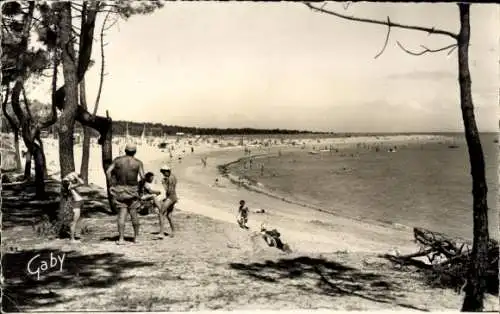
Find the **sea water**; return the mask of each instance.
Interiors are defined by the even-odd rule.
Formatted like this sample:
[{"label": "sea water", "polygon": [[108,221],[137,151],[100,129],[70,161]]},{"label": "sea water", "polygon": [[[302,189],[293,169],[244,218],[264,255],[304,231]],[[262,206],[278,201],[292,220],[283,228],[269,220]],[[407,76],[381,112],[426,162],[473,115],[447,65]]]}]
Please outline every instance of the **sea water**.
[{"label": "sea water", "polygon": [[[467,147],[464,136],[454,135],[454,146],[447,142],[398,144],[395,150],[393,144],[386,143],[377,150],[373,144],[367,145],[362,144],[346,149],[326,151],[319,144],[315,149],[319,154],[312,154],[307,150],[299,150],[257,159],[253,162],[252,169],[242,161],[229,167],[229,171],[246,176],[261,183],[265,188],[298,202],[310,204],[336,214],[369,221],[373,220],[389,224],[399,224],[411,227],[417,226],[459,237],[472,238],[472,184]],[[481,138],[486,164],[486,174],[488,187],[489,223],[490,235],[498,240],[498,211],[497,206],[498,184],[497,174],[498,166],[498,143],[494,142],[497,134],[482,134]]]}]

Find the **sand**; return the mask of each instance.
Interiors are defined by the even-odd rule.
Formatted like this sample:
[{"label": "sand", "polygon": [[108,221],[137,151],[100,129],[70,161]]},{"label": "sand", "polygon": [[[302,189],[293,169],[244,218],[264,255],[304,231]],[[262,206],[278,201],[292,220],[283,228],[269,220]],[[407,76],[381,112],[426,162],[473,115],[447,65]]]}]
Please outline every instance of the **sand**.
[{"label": "sand", "polygon": [[[306,252],[329,252],[337,250],[372,252],[384,252],[397,250],[402,253],[415,251],[412,232],[403,226],[390,227],[346,218],[309,209],[302,206],[285,202],[265,194],[253,192],[239,187],[218,173],[217,167],[245,156],[242,146],[237,146],[240,137],[207,137],[199,139],[185,138],[177,141],[175,137],[164,139],[176,146],[171,159],[168,150],[161,151],[154,144],[164,140],[157,138],[151,140],[152,144],[138,145],[137,157],[143,161],[146,171],[153,171],[156,176],[156,188],[161,189],[158,180],[160,176],[159,169],[162,164],[169,164],[178,179],[178,193],[180,200],[177,206],[181,210],[203,215],[221,221],[234,223],[236,219],[236,212],[239,200],[244,198],[251,210],[266,209],[264,214],[251,214],[249,224],[252,230],[259,230],[262,223],[269,227],[278,229],[294,249]],[[371,145],[399,145],[411,142],[422,143],[432,141],[453,141],[445,136],[425,135],[394,135],[396,136],[332,138],[317,139],[305,138],[300,139],[294,138],[282,145],[273,145],[269,147],[248,144],[254,155],[269,153],[287,149],[300,149],[289,144],[293,141],[299,143],[305,143],[307,149],[317,146],[333,145],[337,147],[356,146],[359,142]],[[104,188],[105,180],[101,164],[101,154],[100,147],[94,143],[91,149],[89,167],[89,181]],[[57,141],[47,138],[44,142],[50,175],[58,175],[59,169],[57,150]],[[113,145],[113,156],[123,152],[126,139],[115,139],[119,144]],[[75,164],[78,172],[81,162],[81,145],[75,145]],[[208,166],[204,168],[200,160],[207,156]],[[270,142],[276,139],[259,138],[260,143]],[[219,186],[214,186],[215,178],[219,178]],[[189,149],[194,146],[194,153]],[[195,142],[189,145],[188,141]]]},{"label": "sand", "polygon": [[[68,244],[65,240],[41,241],[24,227],[13,224],[3,235],[4,245],[16,243],[22,251],[35,252],[39,250],[60,250],[68,253],[68,262],[60,278],[52,281],[51,276],[34,286],[20,286],[18,296],[54,292],[53,302],[36,301],[24,305],[25,309],[62,310],[129,310],[150,311],[158,310],[181,311],[193,310],[318,309],[350,310],[415,309],[439,310],[459,308],[464,296],[447,289],[431,289],[405,271],[398,271],[375,256],[380,253],[392,252],[409,253],[416,250],[411,231],[402,227],[371,224],[312,210],[236,186],[218,173],[217,166],[244,156],[243,147],[237,145],[239,137],[223,140],[213,137],[208,144],[203,138],[194,143],[195,152],[191,153],[187,138],[177,143],[171,159],[168,151],[163,152],[151,145],[139,146],[137,157],[144,161],[145,170],[159,174],[159,167],[165,163],[170,165],[178,179],[178,194],[180,199],[173,216],[179,230],[173,239],[156,241],[157,219],[153,216],[140,217],[143,230],[140,243],[119,247],[109,238],[116,234],[116,217],[89,215],[81,222],[90,232],[82,236],[85,242],[78,246]],[[352,138],[321,139],[321,145],[355,145],[361,142],[374,144],[453,140],[440,137],[424,136],[398,136],[378,138]],[[294,253],[288,254],[266,246],[256,233],[262,223],[281,232],[283,240],[290,245]],[[93,146],[90,159],[89,181],[100,186],[104,185],[99,146]],[[249,231],[240,229],[236,223],[236,210],[240,199],[245,199],[250,208]],[[58,176],[57,141],[45,140],[45,145],[50,174]],[[284,146],[263,147],[251,146],[253,154],[267,153],[277,149],[298,149],[286,142]],[[488,296],[487,309],[498,309],[498,298]],[[317,139],[303,139],[308,149],[317,144]],[[79,169],[80,147],[75,147],[76,169]],[[113,146],[114,156],[123,149],[124,143]],[[202,166],[201,159],[207,157],[208,164],[206,168]],[[264,214],[253,213],[258,209],[266,209]],[[214,186],[215,178],[219,178],[219,186]],[[126,233],[130,236],[131,228],[127,225]],[[168,142],[175,142],[175,138],[169,138]],[[27,234],[22,239],[18,234]]]}]

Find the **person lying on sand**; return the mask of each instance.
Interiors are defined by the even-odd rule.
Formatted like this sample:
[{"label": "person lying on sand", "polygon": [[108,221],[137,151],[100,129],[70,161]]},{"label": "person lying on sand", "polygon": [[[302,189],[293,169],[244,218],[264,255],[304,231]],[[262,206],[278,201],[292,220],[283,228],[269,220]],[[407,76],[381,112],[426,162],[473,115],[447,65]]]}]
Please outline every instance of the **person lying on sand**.
[{"label": "person lying on sand", "polygon": [[144,179],[144,172],[143,163],[139,159],[135,158],[136,150],[136,145],[128,143],[125,148],[125,155],[115,158],[106,171],[108,182],[112,183],[110,190],[112,200],[118,211],[118,226],[119,238],[116,244],[121,245],[125,244],[124,237],[125,221],[127,212],[130,214],[134,231],[134,242],[137,242],[139,234],[139,221],[137,211],[141,205],[139,194],[138,177],[142,180]]},{"label": "person lying on sand", "polygon": [[170,237],[173,237],[174,233],[174,226],[172,220],[171,215],[174,209],[175,204],[177,203],[178,199],[176,192],[176,188],[177,180],[175,176],[171,173],[171,169],[168,165],[164,165],[160,170],[163,176],[162,183],[165,190],[165,198],[161,205],[159,213],[160,233],[160,238],[163,238],[164,233],[164,227],[165,217],[168,221],[171,229]]},{"label": "person lying on sand", "polygon": [[237,220],[238,223],[241,228],[249,229],[248,225],[247,227],[248,219],[248,214],[249,210],[247,206],[244,205],[246,204],[244,200],[240,200],[240,205],[238,209],[238,213]]},{"label": "person lying on sand", "polygon": [[70,225],[70,238],[71,242],[80,242],[75,239],[76,233],[76,227],[81,215],[81,208],[83,204],[83,199],[76,189],[78,187],[84,184],[84,182],[76,172],[71,172],[63,178],[62,183],[62,195],[66,198],[70,198],[68,204],[72,209],[73,216]]},{"label": "person lying on sand", "polygon": [[276,230],[278,229],[267,230],[263,223],[261,226],[261,233],[263,237],[267,244],[271,247],[275,247],[283,251],[287,252],[291,252],[289,245],[283,243],[280,237],[282,235]]},{"label": "person lying on sand", "polygon": [[158,214],[161,207],[164,197],[161,196],[161,191],[154,190],[151,185],[154,179],[154,174],[151,172],[146,172],[144,179],[139,182],[139,195],[141,199],[142,203],[141,214],[149,214],[149,209],[154,209]]}]

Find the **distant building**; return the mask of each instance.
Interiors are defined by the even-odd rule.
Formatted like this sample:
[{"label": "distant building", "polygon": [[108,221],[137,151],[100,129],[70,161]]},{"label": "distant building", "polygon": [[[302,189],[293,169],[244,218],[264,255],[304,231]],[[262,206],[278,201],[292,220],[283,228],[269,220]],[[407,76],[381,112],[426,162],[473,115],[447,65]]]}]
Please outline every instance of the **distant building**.
[{"label": "distant building", "polygon": [[177,131],[176,136],[183,136],[186,134],[182,132],[178,132]]}]

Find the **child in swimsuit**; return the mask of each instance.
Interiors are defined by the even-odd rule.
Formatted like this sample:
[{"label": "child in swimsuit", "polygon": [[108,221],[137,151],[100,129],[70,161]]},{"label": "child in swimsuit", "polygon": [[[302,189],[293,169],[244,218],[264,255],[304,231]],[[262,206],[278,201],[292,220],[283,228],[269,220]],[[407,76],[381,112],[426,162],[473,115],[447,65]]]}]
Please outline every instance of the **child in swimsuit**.
[{"label": "child in swimsuit", "polygon": [[81,215],[81,208],[83,204],[84,200],[82,196],[77,192],[75,188],[84,184],[84,182],[79,176],[76,172],[72,172],[65,176],[62,181],[63,193],[63,197],[70,197],[71,199],[70,201],[73,213],[73,217],[70,226],[70,238],[72,242],[79,242],[75,240],[76,231],[76,227]]},{"label": "child in swimsuit", "polygon": [[247,223],[248,221],[248,215],[249,209],[244,205],[246,204],[244,200],[240,200],[240,205],[238,209],[238,214],[237,221],[240,226],[240,227],[248,229]]}]

